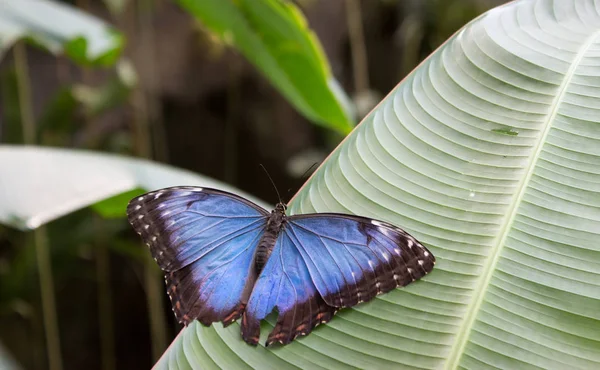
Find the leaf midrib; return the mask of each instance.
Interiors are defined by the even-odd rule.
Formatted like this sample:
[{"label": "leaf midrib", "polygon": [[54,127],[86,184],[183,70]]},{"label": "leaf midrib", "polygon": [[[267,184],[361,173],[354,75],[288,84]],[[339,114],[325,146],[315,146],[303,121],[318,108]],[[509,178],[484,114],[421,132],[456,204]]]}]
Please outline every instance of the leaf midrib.
[{"label": "leaf midrib", "polygon": [[557,114],[561,103],[566,93],[568,87],[583,57],[598,36],[600,36],[600,31],[596,31],[589,36],[574,59],[564,78],[556,96],[552,104],[552,109],[547,118],[544,131],[531,158],[530,163],[525,175],[522,180],[517,195],[509,208],[508,215],[499,235],[496,243],[492,250],[484,268],[478,285],[474,292],[474,295],[467,309],[463,323],[458,331],[456,339],[453,344],[445,368],[448,369],[457,369],[463,354],[484,297],[489,285],[494,271],[519,208],[529,184],[544,144]]}]

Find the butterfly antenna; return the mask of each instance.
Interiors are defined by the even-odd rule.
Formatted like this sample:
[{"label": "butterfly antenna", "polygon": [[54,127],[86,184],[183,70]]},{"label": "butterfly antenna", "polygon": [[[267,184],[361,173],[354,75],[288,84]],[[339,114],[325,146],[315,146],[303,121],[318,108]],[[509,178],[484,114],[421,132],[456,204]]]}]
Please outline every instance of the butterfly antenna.
[{"label": "butterfly antenna", "polygon": [[282,199],[274,182],[270,175],[266,169],[261,163],[260,165],[261,167],[265,172],[272,184],[276,192],[280,203],[284,203],[282,201]]}]

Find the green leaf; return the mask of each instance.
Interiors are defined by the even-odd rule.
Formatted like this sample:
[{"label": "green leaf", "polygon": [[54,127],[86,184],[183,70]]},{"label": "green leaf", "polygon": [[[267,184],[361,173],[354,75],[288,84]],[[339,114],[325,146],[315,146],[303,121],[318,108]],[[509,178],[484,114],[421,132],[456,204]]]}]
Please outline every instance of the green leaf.
[{"label": "green leaf", "polygon": [[317,37],[307,26],[306,20],[298,9],[290,2],[278,0],[178,0],[181,6],[203,23],[206,27],[234,46],[260,70],[300,112],[313,121],[344,134],[349,133],[353,125],[347,104],[348,99],[332,77],[328,63]]},{"label": "green leaf", "polygon": [[142,194],[146,192],[146,190],[139,188],[134,189],[100,201],[92,205],[91,208],[97,213],[104,218],[108,219],[115,218],[126,218],[126,208],[128,204],[131,199]]},{"label": "green leaf", "polygon": [[34,43],[55,53],[65,52],[72,60],[83,65],[103,66],[112,65],[117,59],[121,52],[124,45],[124,37],[99,19],[68,5],[48,0],[27,1],[17,0],[5,0],[0,3],[0,57],[17,40],[23,38],[31,39]]},{"label": "green leaf", "polygon": [[435,270],[424,279],[352,309],[343,310],[328,324],[317,328],[313,333],[283,348],[253,349],[242,342],[237,323],[224,329],[220,323],[208,328],[195,324],[184,329],[158,363],[156,368],[221,367],[228,363],[237,368],[417,368],[424,369],[491,368],[600,369],[600,155],[600,80],[599,76],[600,20],[593,1],[516,1],[490,11],[462,29],[398,86],[365,120],[326,161],[290,204],[290,213],[344,212],[382,219],[402,227],[426,244],[438,259]]},{"label": "green leaf", "polygon": [[44,108],[44,111],[38,121],[38,128],[37,132],[39,141],[47,145],[65,145],[72,134],[76,123],[76,115],[78,104],[72,93],[72,88],[70,87],[60,87],[53,95]]},{"label": "green leaf", "polygon": [[106,81],[103,85],[99,86],[77,85],[73,86],[71,91],[75,99],[82,104],[88,117],[95,117],[113,108],[124,104],[127,100],[132,89],[137,84],[137,76],[133,67],[127,60],[121,60],[116,66],[117,74]]}]

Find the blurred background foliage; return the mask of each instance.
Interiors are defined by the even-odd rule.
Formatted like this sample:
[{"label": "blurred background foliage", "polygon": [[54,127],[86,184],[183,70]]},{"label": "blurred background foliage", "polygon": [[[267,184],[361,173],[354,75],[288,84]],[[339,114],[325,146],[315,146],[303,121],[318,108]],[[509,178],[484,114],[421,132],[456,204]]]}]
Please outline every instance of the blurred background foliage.
[{"label": "blurred background foliage", "polygon": [[[0,143],[80,148],[144,157],[194,171],[224,181],[268,201],[276,202],[275,194],[258,164],[263,163],[280,189],[295,191],[302,183],[301,175],[313,164],[322,160],[362,118],[405,76],[448,37],[473,18],[504,0],[299,0],[292,2],[273,0],[103,0],[40,1],[2,0],[0,4]],[[162,286],[161,276],[125,220],[124,207],[128,200],[145,189],[137,189],[71,214],[31,233],[0,226],[0,368],[145,369],[152,365],[178,331]]]}]

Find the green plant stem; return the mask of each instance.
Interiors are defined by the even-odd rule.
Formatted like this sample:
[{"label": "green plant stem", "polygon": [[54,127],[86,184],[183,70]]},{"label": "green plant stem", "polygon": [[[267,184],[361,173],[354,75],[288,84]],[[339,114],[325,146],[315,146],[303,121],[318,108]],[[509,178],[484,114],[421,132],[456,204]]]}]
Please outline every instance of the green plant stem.
[{"label": "green plant stem", "polygon": [[[48,369],[53,370],[62,370],[62,362],[58,324],[54,292],[54,287],[51,264],[46,228],[42,226],[33,231],[39,277],[42,310],[48,359]],[[23,130],[23,140],[25,144],[36,144],[36,130],[32,105],[26,47],[22,42],[18,42],[15,46],[13,51],[17,78],[20,114]]]},{"label": "green plant stem", "polygon": [[147,298],[147,303],[151,328],[152,346],[152,356],[154,363],[158,360],[167,347],[166,334],[166,324],[164,312],[164,304],[163,299],[164,289],[156,263],[152,258],[149,252],[147,253],[144,268],[144,273],[145,287]]},{"label": "green plant stem", "polygon": [[[139,37],[141,41],[141,54],[142,52],[146,73],[146,83],[151,86],[155,87],[160,85],[159,70],[156,64],[155,31],[152,21],[157,5],[155,1],[151,0],[138,0],[136,12],[137,11],[139,30]],[[156,160],[163,162],[168,162],[168,147],[166,139],[166,131],[163,118],[160,99],[142,84],[141,87],[141,94],[144,101],[148,121],[154,150],[154,156]]]},{"label": "green plant stem", "polygon": [[34,237],[39,275],[39,279],[42,302],[42,307],[44,322],[44,326],[46,337],[46,344],[48,355],[48,368],[51,370],[59,370],[63,368],[61,355],[59,331],[54,294],[54,287],[50,255],[48,247],[48,243],[47,234],[45,226],[42,226],[33,231]]},{"label": "green plant stem", "polygon": [[224,171],[224,178],[227,183],[234,185],[236,182],[238,147],[238,111],[240,103],[240,65],[234,57],[228,64],[229,70],[229,74],[227,104],[227,114],[225,124],[224,161],[225,166]]},{"label": "green plant stem", "polygon": [[361,13],[360,2],[359,0],[346,0],[345,4],[346,12],[346,16],[351,48],[353,69],[353,73],[355,88],[355,93],[358,94],[369,90],[369,86],[368,65],[366,48],[365,44]]},{"label": "green plant stem", "polygon": [[[167,336],[164,301],[164,286],[155,262],[151,257],[150,253],[146,253],[146,258],[144,262],[144,280],[151,333],[152,349],[152,357],[154,361],[158,360],[167,346]],[[148,100],[148,95],[142,85],[134,91],[135,113],[135,125],[136,137],[141,138],[137,141],[136,150],[138,155],[148,159],[152,159],[152,147],[162,147],[153,151],[165,161],[167,151],[163,127],[155,127],[163,125],[160,119],[155,120],[154,131],[151,126],[152,116],[149,105],[159,103]],[[154,37],[154,32],[152,28],[151,17],[155,4],[150,0],[137,0],[134,15],[139,26],[139,31],[142,42],[151,44],[151,46],[144,45],[145,62],[151,63],[155,55],[153,47]],[[150,66],[151,75],[157,73],[155,65]]]},{"label": "green plant stem", "polygon": [[13,52],[17,79],[18,89],[19,107],[23,133],[23,142],[30,145],[34,144],[36,140],[34,115],[31,103],[30,79],[28,69],[27,53],[23,42],[17,42],[14,47]]},{"label": "green plant stem", "polygon": [[98,291],[99,327],[100,336],[101,356],[102,369],[109,370],[115,369],[116,360],[115,362],[114,324],[112,306],[112,295],[110,283],[110,255],[104,237],[105,233],[102,229],[102,221],[97,215],[94,219],[96,234],[100,239],[98,244],[95,248],[96,271],[97,275]]}]

